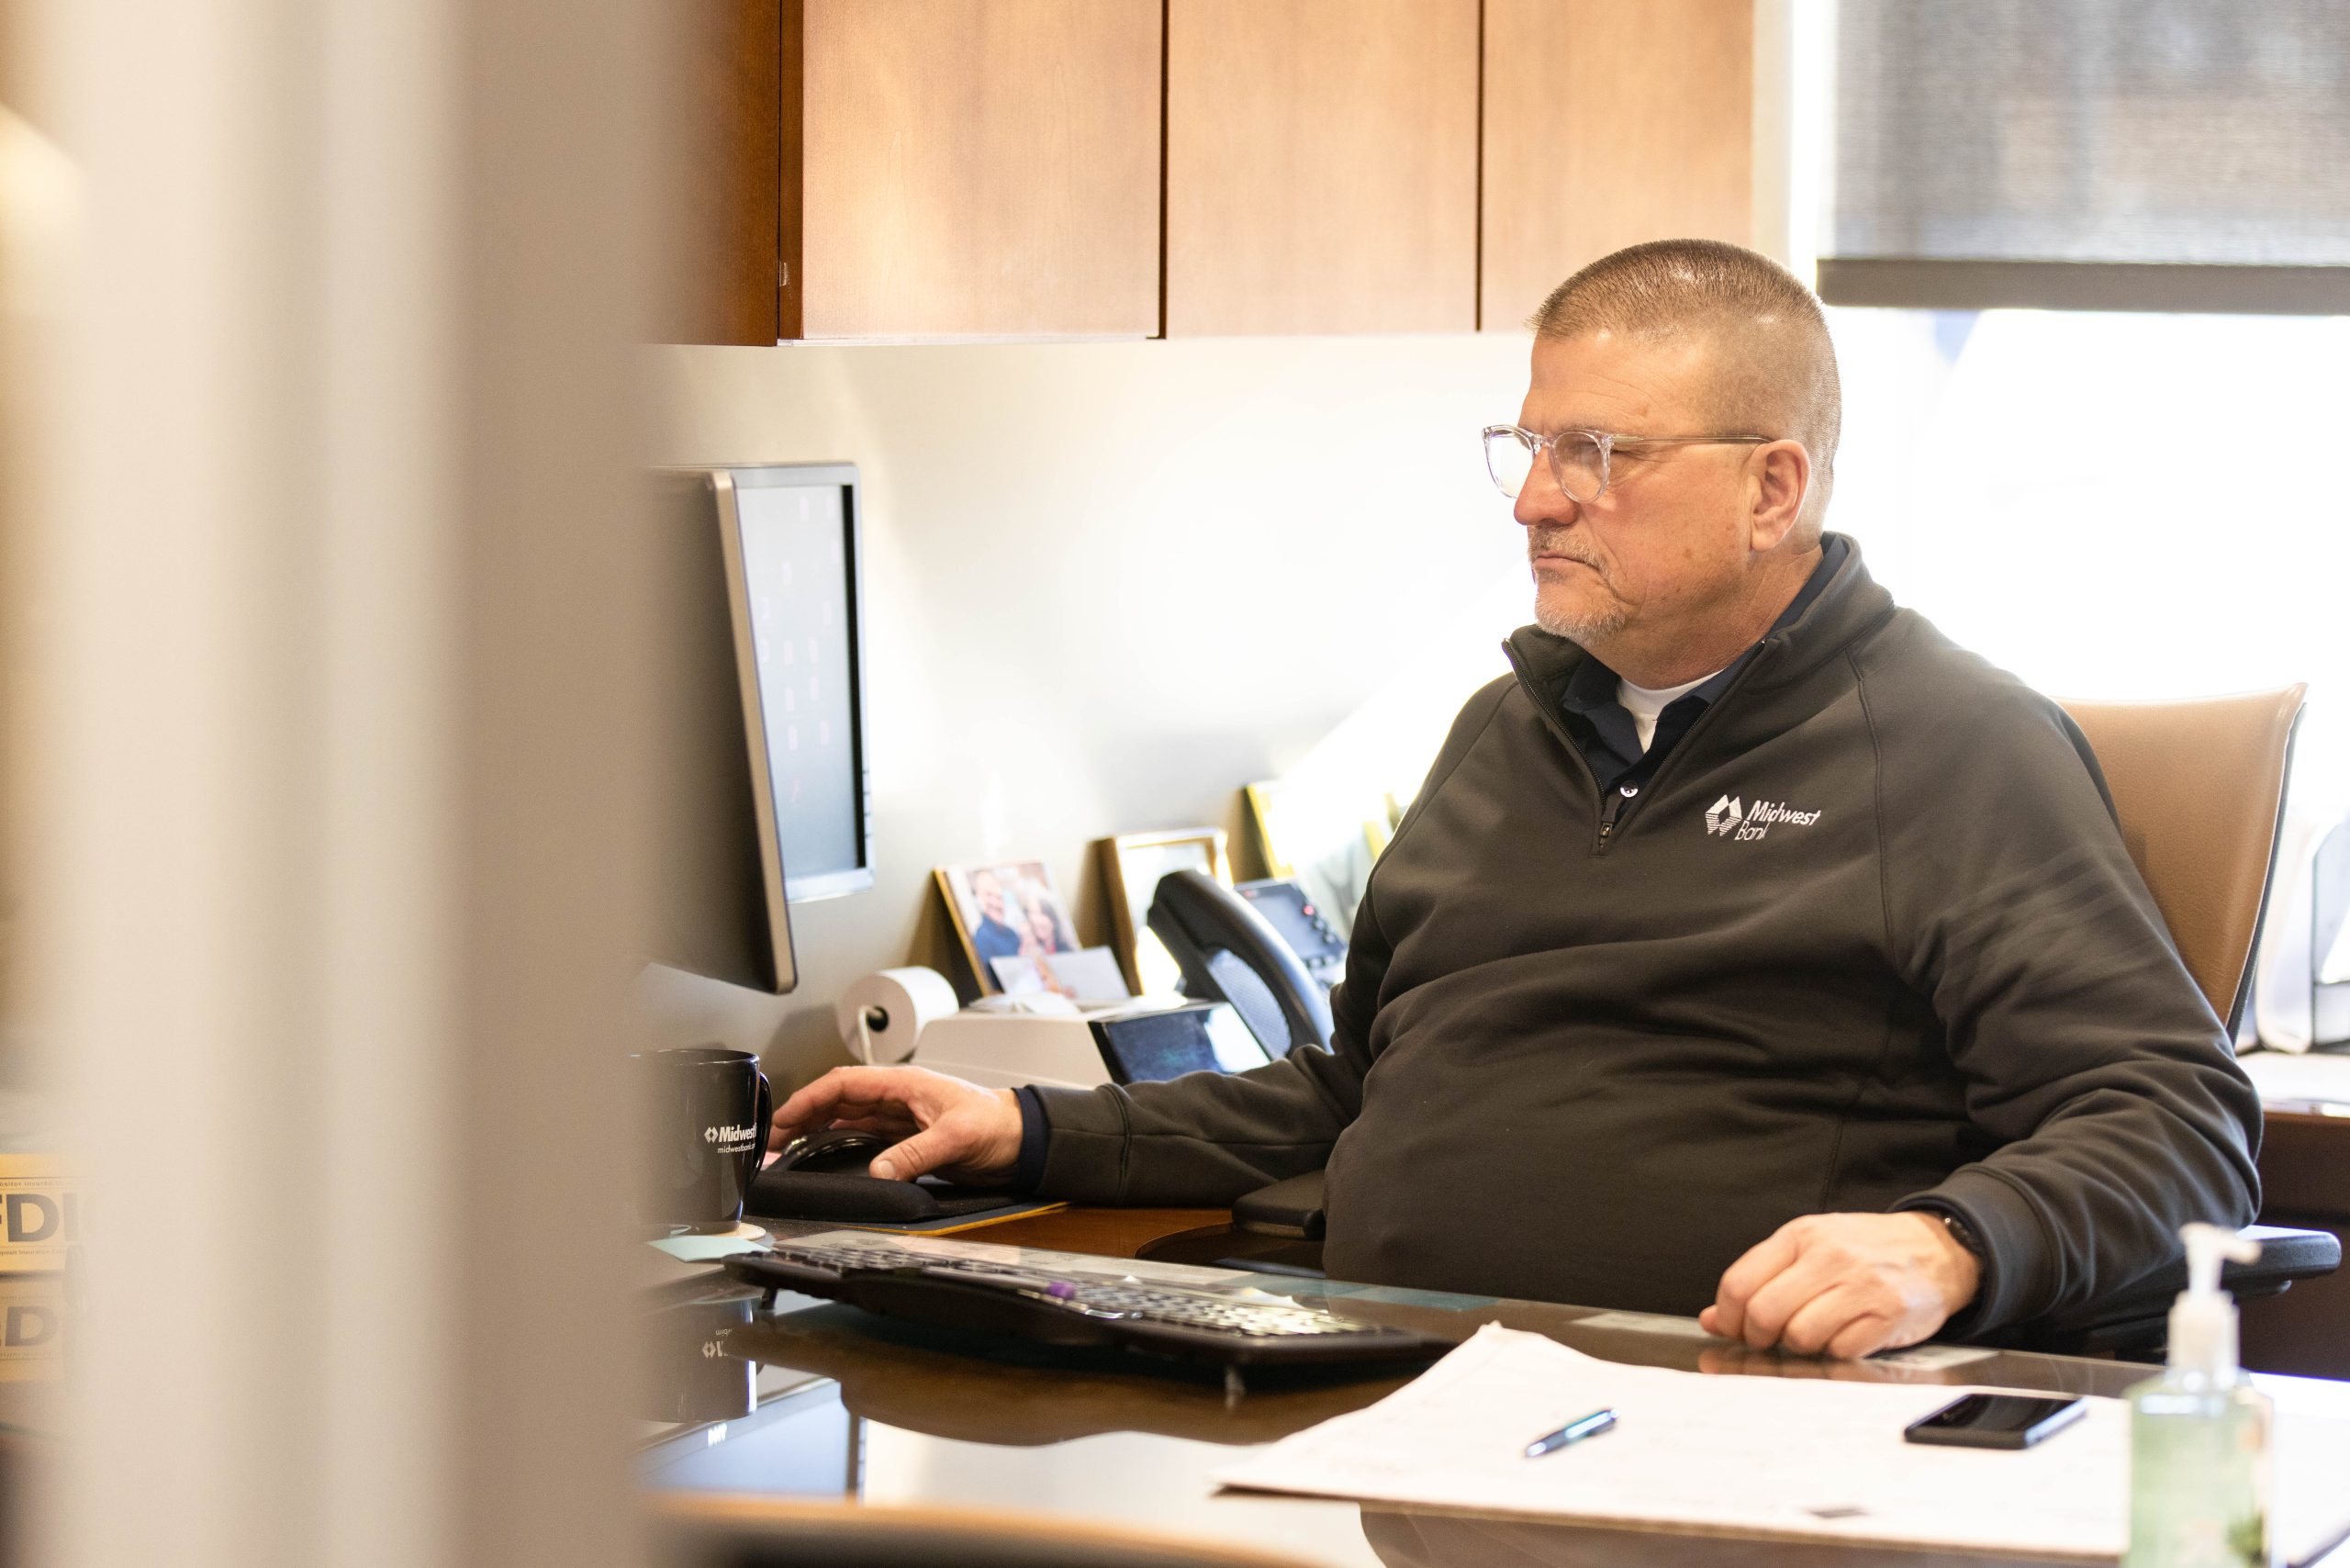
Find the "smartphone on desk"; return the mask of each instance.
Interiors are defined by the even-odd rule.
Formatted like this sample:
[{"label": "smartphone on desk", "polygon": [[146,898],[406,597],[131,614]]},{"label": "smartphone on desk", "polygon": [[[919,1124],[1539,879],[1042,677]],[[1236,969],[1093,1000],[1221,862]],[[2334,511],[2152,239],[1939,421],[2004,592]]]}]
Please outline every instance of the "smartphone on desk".
[{"label": "smartphone on desk", "polygon": [[2083,1398],[2007,1394],[1973,1394],[1963,1397],[1907,1427],[1905,1439],[1914,1443],[2012,1450],[2027,1449],[2083,1417],[2087,1407]]}]

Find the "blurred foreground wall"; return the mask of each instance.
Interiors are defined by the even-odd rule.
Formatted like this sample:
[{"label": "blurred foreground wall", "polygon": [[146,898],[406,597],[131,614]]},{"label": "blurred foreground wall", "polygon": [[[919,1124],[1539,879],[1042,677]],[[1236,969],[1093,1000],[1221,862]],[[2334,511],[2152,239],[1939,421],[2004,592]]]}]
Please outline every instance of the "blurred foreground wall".
[{"label": "blurred foreground wall", "polygon": [[4,1555],[62,1567],[626,1562],[626,1354],[610,1141],[621,996],[638,913],[641,580],[626,545],[635,48],[623,6],[594,0],[10,0],[12,90],[42,103],[40,136],[71,163],[78,195],[68,289],[5,341],[10,796],[22,896],[11,1074],[38,1088],[85,1182],[90,1228],[74,1279],[71,1440]]}]

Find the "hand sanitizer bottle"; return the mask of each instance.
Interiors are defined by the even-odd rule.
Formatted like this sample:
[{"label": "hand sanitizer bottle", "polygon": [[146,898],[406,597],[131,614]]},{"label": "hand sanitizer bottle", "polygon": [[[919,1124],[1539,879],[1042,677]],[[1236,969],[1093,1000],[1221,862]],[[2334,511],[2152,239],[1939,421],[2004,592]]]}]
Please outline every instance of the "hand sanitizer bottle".
[{"label": "hand sanitizer bottle", "polygon": [[2190,1282],[2169,1313],[2167,1368],[2161,1375],[2131,1389],[2130,1535],[2122,1568],[2270,1568],[2269,1467],[2272,1401],[2254,1388],[2238,1370],[2237,1313],[2231,1298],[2218,1289],[2222,1259],[2252,1261],[2259,1247],[2221,1227],[2191,1223],[2184,1227]]}]

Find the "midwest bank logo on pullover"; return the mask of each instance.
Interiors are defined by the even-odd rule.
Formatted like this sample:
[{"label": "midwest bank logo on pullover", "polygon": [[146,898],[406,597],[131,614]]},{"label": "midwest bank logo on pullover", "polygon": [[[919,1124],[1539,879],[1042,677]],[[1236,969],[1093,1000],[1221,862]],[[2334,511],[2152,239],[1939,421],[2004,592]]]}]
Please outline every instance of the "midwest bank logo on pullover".
[{"label": "midwest bank logo on pullover", "polygon": [[1706,832],[1710,835],[1722,835],[1740,842],[1764,838],[1770,826],[1778,823],[1807,827],[1818,823],[1823,813],[1821,810],[1801,811],[1781,802],[1758,801],[1750,812],[1740,799],[1724,795],[1705,814]]}]

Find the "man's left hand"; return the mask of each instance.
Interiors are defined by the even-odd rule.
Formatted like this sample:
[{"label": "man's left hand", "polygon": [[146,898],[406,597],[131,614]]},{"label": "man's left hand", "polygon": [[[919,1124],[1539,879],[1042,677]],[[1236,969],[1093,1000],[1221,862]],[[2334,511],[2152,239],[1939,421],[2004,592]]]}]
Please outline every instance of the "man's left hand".
[{"label": "man's left hand", "polygon": [[1974,1297],[1980,1281],[1980,1263],[1932,1213],[1809,1215],[1791,1221],[1740,1258],[1722,1276],[1716,1303],[1698,1316],[1705,1330],[1760,1350],[1775,1346],[1792,1352],[1856,1358],[1923,1341]]}]

